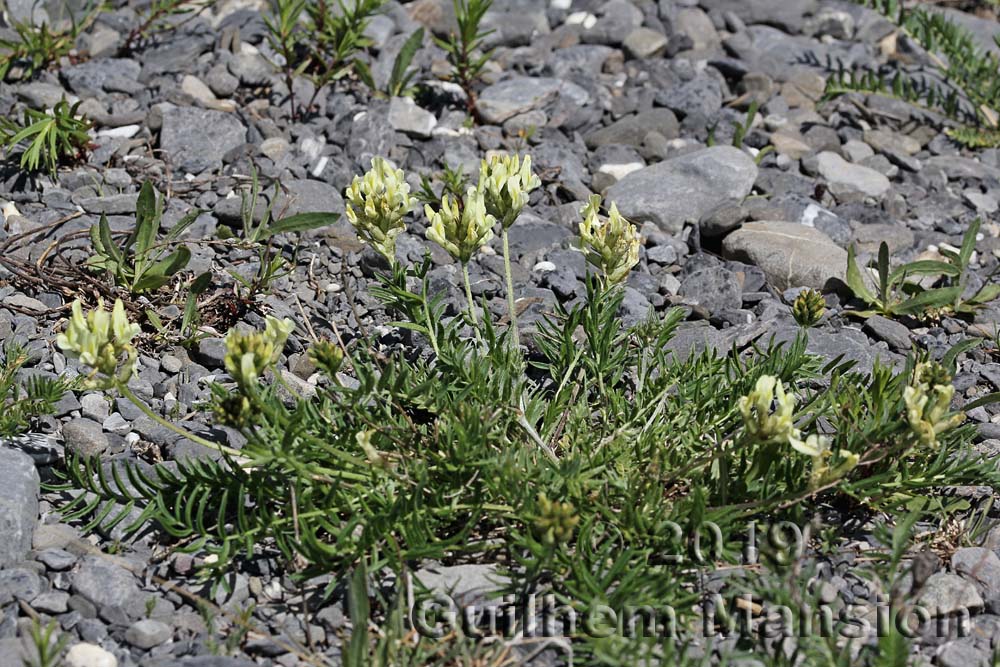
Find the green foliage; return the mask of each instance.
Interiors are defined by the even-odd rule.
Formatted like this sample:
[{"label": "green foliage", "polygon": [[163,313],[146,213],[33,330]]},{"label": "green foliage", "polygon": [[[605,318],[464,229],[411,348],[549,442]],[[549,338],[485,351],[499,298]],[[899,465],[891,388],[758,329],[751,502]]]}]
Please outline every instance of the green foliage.
[{"label": "green foliage", "polygon": [[[0,117],[0,143],[8,157],[20,149],[20,169],[35,173],[42,167],[54,177],[60,163],[70,163],[81,160],[91,145],[88,131],[93,124],[77,112],[81,102],[71,105],[63,98],[50,112],[25,108],[21,122],[7,117]],[[26,149],[22,143],[28,141]]]},{"label": "green foliage", "polygon": [[[402,620],[392,605],[383,605],[384,634],[373,642],[364,630],[377,615],[365,572],[394,571],[401,581],[422,560],[505,563],[506,593],[543,592],[582,613],[598,603],[616,609],[646,605],[676,609],[680,628],[689,627],[700,568],[737,561],[746,520],[807,522],[821,505],[880,513],[919,512],[918,516],[964,511],[969,502],[940,496],[943,485],[1000,484],[1000,473],[970,447],[974,429],[952,412],[949,369],[962,346],[937,365],[913,355],[900,372],[877,363],[866,373],[839,359],[827,362],[806,353],[806,333],[786,344],[753,340],[745,349],[678,356],[669,346],[685,314],[678,308],[626,328],[617,316],[626,293],[600,277],[588,277],[586,297],[537,321],[530,357],[484,308],[483,318],[447,317],[443,298],[430,292],[430,257],[414,267],[393,263],[371,291],[407,343],[399,349],[376,349],[363,337],[344,347],[317,340],[309,353],[322,377],[313,396],[301,396],[273,369],[291,322],[268,321],[269,334],[228,336],[225,364],[235,381],[212,385],[211,418],[240,432],[246,443],[237,451],[188,434],[220,455],[150,466],[124,461],[70,458],[55,489],[67,493],[64,518],[83,522],[87,531],[117,525],[128,535],[152,523],[184,550],[206,556],[204,576],[223,576],[237,561],[265,556],[304,564],[297,576],[329,573],[349,584],[354,635],[345,645],[345,665],[433,664],[439,647],[402,634]],[[657,654],[687,665],[656,637],[574,637],[575,664],[636,665]],[[800,590],[795,554],[767,551],[761,589],[791,595]],[[708,556],[690,551],[686,538],[710,521],[721,533]],[[844,665],[842,648],[829,641],[808,650],[828,653],[829,664]],[[137,401],[124,384],[117,389]]]},{"label": "green foliage", "polygon": [[61,58],[69,54],[74,47],[76,39],[82,27],[74,22],[67,30],[54,30],[46,23],[36,26],[30,22],[15,21],[11,26],[17,35],[17,39],[0,38],[0,81],[4,81],[16,68],[20,68],[20,78],[29,79],[38,73],[48,69]]},{"label": "green foliage", "polygon": [[382,96],[388,97],[411,96],[416,88],[410,84],[418,72],[410,67],[414,57],[422,45],[424,36],[424,30],[422,26],[412,33],[396,56],[387,86],[384,91],[379,91],[372,74],[367,64],[359,60],[354,63],[358,75],[371,90]]},{"label": "green foliage", "polygon": [[65,651],[70,641],[70,636],[58,631],[58,623],[53,618],[44,628],[36,617],[32,622],[29,632],[31,643],[34,649],[34,655],[23,659],[24,667],[58,667],[62,661],[62,655]]},{"label": "green foliage", "polygon": [[[986,283],[972,296],[964,298],[969,266],[982,220],[976,219],[965,233],[961,248],[956,252],[945,248],[940,251],[947,261],[919,260],[891,269],[888,246],[884,241],[880,246],[876,264],[877,278],[873,289],[869,278],[864,275],[857,265],[855,249],[852,245],[848,252],[847,283],[856,297],[873,308],[868,311],[856,311],[857,315],[866,317],[876,313],[887,317],[906,316],[920,319],[947,313],[969,315],[1000,296],[1000,284]],[[925,287],[927,278],[939,286]],[[923,279],[920,283],[911,278]]]},{"label": "green foliage", "polygon": [[443,196],[447,195],[461,202],[468,188],[469,178],[462,168],[453,168],[448,166],[438,176],[441,182],[440,193],[435,189],[432,178],[426,174],[421,174],[421,188],[414,194],[420,203],[434,206],[439,204]]},{"label": "green foliage", "polygon": [[95,254],[86,262],[91,268],[107,273],[116,285],[134,294],[156,291],[173,280],[175,276],[187,266],[191,256],[190,251],[185,244],[171,250],[181,235],[201,215],[199,210],[190,211],[161,238],[159,234],[165,198],[157,199],[152,183],[146,180],[141,187],[136,206],[136,224],[121,244],[115,240],[106,216],[102,215],[98,224],[91,227],[90,238]]},{"label": "green foliage", "polygon": [[257,220],[257,207],[261,190],[256,168],[251,165],[251,181],[249,191],[243,193],[241,209],[242,247],[256,249],[258,254],[257,270],[252,278],[245,277],[231,269],[229,273],[245,291],[244,297],[251,300],[259,293],[268,291],[273,281],[288,274],[287,263],[283,256],[274,252],[272,245],[273,238],[281,234],[302,232],[334,224],[339,219],[339,214],[328,212],[311,212],[276,218],[273,210],[278,200],[280,188],[276,182],[274,191],[262,215]]},{"label": "green foliage", "polygon": [[437,45],[445,51],[452,70],[451,77],[465,91],[467,107],[470,116],[475,114],[475,94],[474,85],[492,54],[492,50],[483,50],[484,39],[494,32],[493,30],[483,31],[480,26],[483,18],[492,5],[493,0],[453,0],[458,31],[451,34],[448,39],[434,38]]},{"label": "green foliage", "polygon": [[348,74],[356,66],[355,56],[359,50],[370,46],[370,40],[364,34],[371,19],[381,8],[386,0],[336,0],[336,6],[325,0],[273,0],[271,15],[264,17],[270,46],[281,58],[281,67],[290,96],[290,102],[293,118],[300,114],[295,101],[293,83],[296,76],[307,75],[316,88],[312,98],[306,105],[306,113],[312,107],[319,93],[324,87]]},{"label": "green foliage", "polygon": [[153,35],[173,30],[177,25],[176,18],[182,16],[195,16],[210,4],[210,0],[153,0],[139,16],[139,21],[128,33],[119,48],[119,57],[126,57],[134,52],[140,44],[149,40]]},{"label": "green foliage", "polygon": [[842,67],[827,79],[826,98],[850,92],[877,93],[891,96],[938,111],[959,122],[962,126],[948,131],[951,137],[970,147],[998,146],[998,112],[1000,108],[1000,79],[996,76],[1000,66],[1000,56],[980,48],[967,30],[951,21],[942,13],[919,6],[906,7],[898,0],[855,0],[877,11],[896,24],[904,34],[918,43],[929,55],[941,75],[932,77],[925,74],[912,74],[902,70],[890,73],[868,69],[849,71]]},{"label": "green foliage", "polygon": [[3,409],[0,413],[0,438],[10,437],[22,434],[29,431],[35,418],[53,413],[56,405],[65,393],[76,386],[74,382],[63,378],[51,378],[39,375],[30,375],[22,383],[17,376],[29,358],[28,352],[22,347],[13,343],[8,343],[0,354],[0,405]]}]

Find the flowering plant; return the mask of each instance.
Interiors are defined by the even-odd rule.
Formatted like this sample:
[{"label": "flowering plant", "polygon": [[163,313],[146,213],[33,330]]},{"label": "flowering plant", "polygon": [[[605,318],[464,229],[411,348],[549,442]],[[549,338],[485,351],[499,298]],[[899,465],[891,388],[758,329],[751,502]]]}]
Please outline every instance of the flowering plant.
[{"label": "flowering plant", "polygon": [[391,263],[395,263],[395,239],[405,228],[404,218],[413,208],[418,200],[410,195],[410,186],[406,181],[402,170],[393,168],[387,160],[376,156],[371,162],[372,168],[362,176],[356,176],[346,191],[346,216],[364,241],[370,244]]}]

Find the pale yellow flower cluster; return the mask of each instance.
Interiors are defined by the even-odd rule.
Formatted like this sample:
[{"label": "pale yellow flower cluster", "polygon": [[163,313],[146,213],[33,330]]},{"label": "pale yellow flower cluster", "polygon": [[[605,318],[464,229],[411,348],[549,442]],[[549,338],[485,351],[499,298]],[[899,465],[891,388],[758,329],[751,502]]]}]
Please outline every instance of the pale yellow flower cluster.
[{"label": "pale yellow flower cluster", "polygon": [[616,205],[612,202],[607,219],[600,216],[601,197],[593,194],[581,212],[585,219],[579,225],[580,235],[590,262],[603,271],[610,283],[618,283],[625,279],[630,271],[639,261],[640,238],[635,226],[620,215]]},{"label": "pale yellow flower cluster", "polygon": [[788,443],[795,450],[813,458],[810,487],[816,488],[841,478],[856,466],[859,460],[858,455],[847,450],[839,450],[840,463],[831,468],[830,461],[833,455],[828,438],[817,434],[808,435],[803,441],[801,431],[794,425],[795,397],[790,393],[786,393],[781,380],[773,376],[765,375],[759,378],[752,392],[738,400],[738,408],[742,415],[746,432],[756,439],[765,442]]},{"label": "pale yellow flower cluster", "polygon": [[462,203],[446,194],[442,199],[440,208],[437,212],[430,205],[425,206],[425,213],[430,223],[426,233],[427,238],[437,243],[455,259],[464,264],[468,263],[474,253],[493,238],[493,229],[496,219],[486,211],[484,195],[482,191],[470,186]]},{"label": "pale yellow flower cluster", "polygon": [[130,341],[140,332],[139,325],[129,322],[121,299],[116,299],[112,312],[105,311],[102,301],[84,317],[80,300],[75,300],[72,305],[72,314],[66,330],[57,336],[56,343],[67,355],[78,359],[84,364],[93,368],[95,372],[104,376],[102,380],[92,377],[88,383],[93,387],[109,387],[117,381],[126,382],[133,372],[138,353]]},{"label": "pale yellow flower cluster", "polygon": [[937,436],[943,432],[961,424],[964,419],[964,413],[951,413],[950,403],[954,393],[954,387],[950,382],[950,375],[936,362],[921,362],[915,366],[913,382],[904,389],[903,397],[906,408],[909,425],[922,444],[931,447],[937,447],[938,441]]},{"label": "pale yellow flower cluster", "polygon": [[486,211],[500,221],[503,228],[507,229],[514,223],[529,200],[531,191],[541,186],[541,180],[531,171],[531,157],[526,155],[522,162],[518,156],[503,155],[482,161],[478,189],[484,193]]},{"label": "pale yellow flower cluster", "polygon": [[413,208],[417,200],[410,196],[410,188],[401,169],[394,169],[384,158],[376,157],[371,161],[372,167],[364,176],[356,176],[346,192],[346,216],[363,240],[369,243],[392,264],[395,260],[395,237],[406,228],[403,219]]},{"label": "pale yellow flower cluster", "polygon": [[265,330],[243,334],[235,328],[230,330],[225,339],[226,349],[224,364],[227,371],[241,387],[247,387],[263,375],[267,369],[278,361],[288,337],[295,327],[293,321],[287,318],[282,320],[269,316],[266,319]]}]

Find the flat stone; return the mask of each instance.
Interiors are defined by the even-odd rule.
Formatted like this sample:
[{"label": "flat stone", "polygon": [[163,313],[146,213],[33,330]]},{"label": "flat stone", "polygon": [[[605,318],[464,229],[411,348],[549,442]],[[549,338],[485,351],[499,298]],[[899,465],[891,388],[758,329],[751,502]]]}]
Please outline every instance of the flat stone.
[{"label": "flat stone", "polygon": [[429,138],[438,121],[434,114],[418,106],[411,97],[395,97],[390,100],[388,120],[395,130],[420,138]]},{"label": "flat stone", "polygon": [[639,27],[628,34],[623,43],[626,53],[632,58],[638,59],[651,58],[660,55],[666,50],[668,43],[667,37],[658,31],[644,27]]},{"label": "flat stone", "polygon": [[171,627],[163,622],[152,619],[143,619],[133,624],[126,630],[125,637],[126,641],[131,645],[143,649],[149,649],[159,645],[165,642],[171,638],[173,633]]},{"label": "flat stone", "polygon": [[14,600],[28,602],[43,592],[42,579],[35,571],[22,567],[15,567],[8,569],[0,570],[0,607]]},{"label": "flat stone", "polygon": [[828,183],[834,195],[849,193],[858,193],[875,198],[879,198],[886,194],[891,186],[889,179],[874,169],[850,163],[835,153],[826,151],[819,154],[816,159],[818,172]]},{"label": "flat stone", "polygon": [[44,312],[48,310],[48,306],[39,300],[20,293],[15,292],[3,298],[3,304],[9,306],[38,313]]},{"label": "flat stone", "polygon": [[645,138],[652,132],[657,132],[667,139],[673,139],[679,137],[679,123],[674,113],[668,109],[657,108],[622,118],[610,125],[593,131],[587,135],[585,139],[588,147],[592,149],[605,145],[620,144],[636,147],[642,146]]},{"label": "flat stone", "polygon": [[163,111],[160,147],[166,152],[168,161],[177,169],[192,173],[198,173],[208,169],[219,169],[222,164],[222,156],[246,142],[246,129],[236,116],[219,111],[186,107],[176,107]]},{"label": "flat stone", "polygon": [[117,658],[113,654],[99,646],[88,643],[78,643],[70,648],[64,657],[65,667],[117,667],[118,663]]},{"label": "flat stone", "polygon": [[929,577],[925,584],[919,597],[918,604],[924,607],[933,616],[944,616],[960,612],[966,612],[975,613],[983,608],[984,602],[975,585],[958,575],[946,572],[936,572]]},{"label": "flat stone", "polygon": [[920,142],[906,135],[900,134],[884,129],[869,129],[864,132],[864,141],[876,151],[886,153],[899,152],[911,157],[922,149]]},{"label": "flat stone", "polygon": [[38,498],[40,490],[40,480],[33,460],[26,454],[0,446],[0,534],[3,538],[0,542],[0,568],[8,566],[23,559],[31,548],[33,532],[38,518]]},{"label": "flat stone", "polygon": [[890,319],[878,315],[874,315],[866,320],[864,324],[864,331],[875,339],[885,341],[892,348],[898,351],[905,352],[909,351],[911,344],[910,331],[905,325]]},{"label": "flat stone", "polygon": [[713,267],[699,270],[685,277],[681,282],[679,294],[707,308],[713,313],[726,310],[738,310],[742,305],[742,290],[735,274],[730,271],[720,267]]},{"label": "flat stone", "polygon": [[952,557],[952,569],[958,574],[974,582],[979,586],[984,598],[988,600],[1000,599],[1000,558],[993,551],[980,547],[968,547],[957,550]]},{"label": "flat stone", "polygon": [[564,96],[579,107],[589,102],[589,94],[583,89],[575,84],[554,78],[515,76],[490,86],[482,91],[477,101],[477,109],[484,122],[491,124],[499,124],[515,116],[544,106],[559,96]]},{"label": "flat stone", "polygon": [[773,221],[749,222],[730,234],[723,241],[723,256],[760,267],[772,285],[781,290],[802,286],[822,290],[834,279],[843,281],[846,273],[847,253],[822,232],[814,228],[796,223]]},{"label": "flat stone", "polygon": [[731,146],[717,146],[694,152],[661,162],[629,174],[607,191],[607,200],[615,202],[623,216],[636,223],[651,222],[667,233],[679,233],[687,222],[697,222],[707,213],[726,201],[739,203],[749,194],[758,174],[757,166],[749,155]]},{"label": "flat stone", "polygon": [[86,418],[77,418],[63,424],[62,432],[67,450],[84,457],[90,457],[98,455],[105,451],[109,445],[109,440],[100,423]]},{"label": "flat stone", "polygon": [[124,608],[128,603],[141,595],[135,577],[127,570],[106,558],[97,556],[88,556],[83,559],[79,568],[72,576],[72,591],[99,607],[107,607],[116,606]]}]

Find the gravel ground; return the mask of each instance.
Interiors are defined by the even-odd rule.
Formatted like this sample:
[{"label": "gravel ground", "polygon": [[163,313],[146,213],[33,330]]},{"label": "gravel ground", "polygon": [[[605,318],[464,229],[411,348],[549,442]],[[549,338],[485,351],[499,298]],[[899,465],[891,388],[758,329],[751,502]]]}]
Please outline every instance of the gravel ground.
[{"label": "gravel ground", "polygon": [[[810,336],[811,353],[899,365],[912,345],[938,356],[967,335],[987,340],[960,365],[957,394],[969,398],[1000,389],[1000,355],[992,338],[1000,324],[1000,305],[990,304],[969,321],[945,317],[934,323],[846,317],[846,247],[854,243],[863,262],[886,240],[898,260],[939,257],[938,248],[959,245],[970,220],[984,218],[970,282],[975,289],[997,269],[1000,252],[1000,157],[996,150],[964,151],[944,134],[945,119],[885,97],[853,95],[821,104],[828,61],[857,64],[886,60],[884,40],[893,27],[872,10],[830,0],[498,0],[487,18],[494,53],[477,95],[478,126],[467,125],[461,91],[437,78],[448,68],[429,34],[415,61],[426,91],[415,99],[377,99],[359,82],[343,81],[317,97],[319,113],[292,123],[283,79],[271,65],[259,0],[217,0],[203,13],[128,59],[113,56],[134,15],[127,7],[102,14],[78,42],[90,57],[21,83],[0,85],[0,108],[49,106],[65,95],[95,122],[94,151],[81,166],[30,182],[9,163],[0,167],[3,252],[23,273],[0,268],[0,340],[18,339],[31,347],[30,374],[75,373],[76,366],[52,345],[75,292],[100,293],[73,269],[89,255],[84,232],[106,212],[114,229],[127,229],[143,179],[169,195],[165,228],[195,207],[203,211],[185,238],[206,240],[239,223],[240,197],[254,162],[263,180],[280,180],[279,210],[343,212],[342,190],[379,155],[394,161],[419,187],[419,175],[459,166],[474,174],[488,151],[529,152],[543,183],[511,234],[515,285],[526,335],[543,313],[584,296],[585,259],[575,248],[579,210],[591,192],[601,192],[642,229],[641,262],[628,280],[622,314],[628,323],[679,305],[690,313],[671,345],[680,354],[707,347],[725,351],[762,335],[791,340],[797,332],[789,304],[803,286],[825,290],[829,312]],[[126,460],[168,460],[200,455],[196,446],[157,425],[126,400],[110,401],[99,393],[69,394],[33,436],[0,449],[0,667],[19,664],[17,646],[28,625],[26,604],[83,644],[66,662],[72,666],[297,664],[298,659],[266,637],[251,637],[233,660],[209,657],[213,634],[193,604],[170,586],[198,591],[228,610],[255,602],[257,620],[276,637],[304,639],[295,586],[264,562],[231,576],[231,591],[208,591],[193,581],[191,557],[162,554],[149,536],[119,546],[117,534],[86,536],[57,520],[52,499],[38,488],[64,449]],[[343,219],[332,227],[307,233],[285,250],[296,269],[253,304],[235,298],[225,271],[252,272],[255,257],[220,243],[193,243],[189,272],[214,271],[216,296],[203,321],[215,331],[192,347],[147,348],[131,387],[157,410],[198,429],[206,418],[193,407],[209,396],[206,380],[222,372],[222,334],[232,324],[260,325],[264,313],[297,318],[305,310],[319,334],[331,335],[334,322],[347,340],[367,326],[392,345],[397,338],[367,290],[378,262]],[[1000,630],[1000,550],[960,549],[929,581],[925,593],[975,611],[970,638],[923,638],[922,657],[944,667],[974,665],[987,659]],[[420,25],[443,36],[453,15],[450,0],[391,1],[369,28],[373,76],[384,84],[403,41]],[[398,258],[413,261],[432,254],[431,283],[458,313],[464,299],[456,264],[424,238],[424,217],[420,214],[398,241]],[[470,263],[473,292],[504,318],[503,264],[496,240]],[[313,612],[311,635],[334,656],[347,620],[339,602]],[[463,566],[426,569],[438,586],[486,587],[490,569]],[[983,407],[970,412],[986,451],[1000,450],[1000,413]],[[293,339],[282,362],[289,379],[307,390],[314,371]],[[849,557],[826,572],[838,594],[862,598],[872,592],[851,577]],[[753,100],[761,111],[742,151],[728,143]],[[1000,25],[964,14],[962,19],[989,48]],[[9,2],[10,13],[27,12],[26,2]],[[776,147],[757,164],[753,156],[767,145]]]}]

